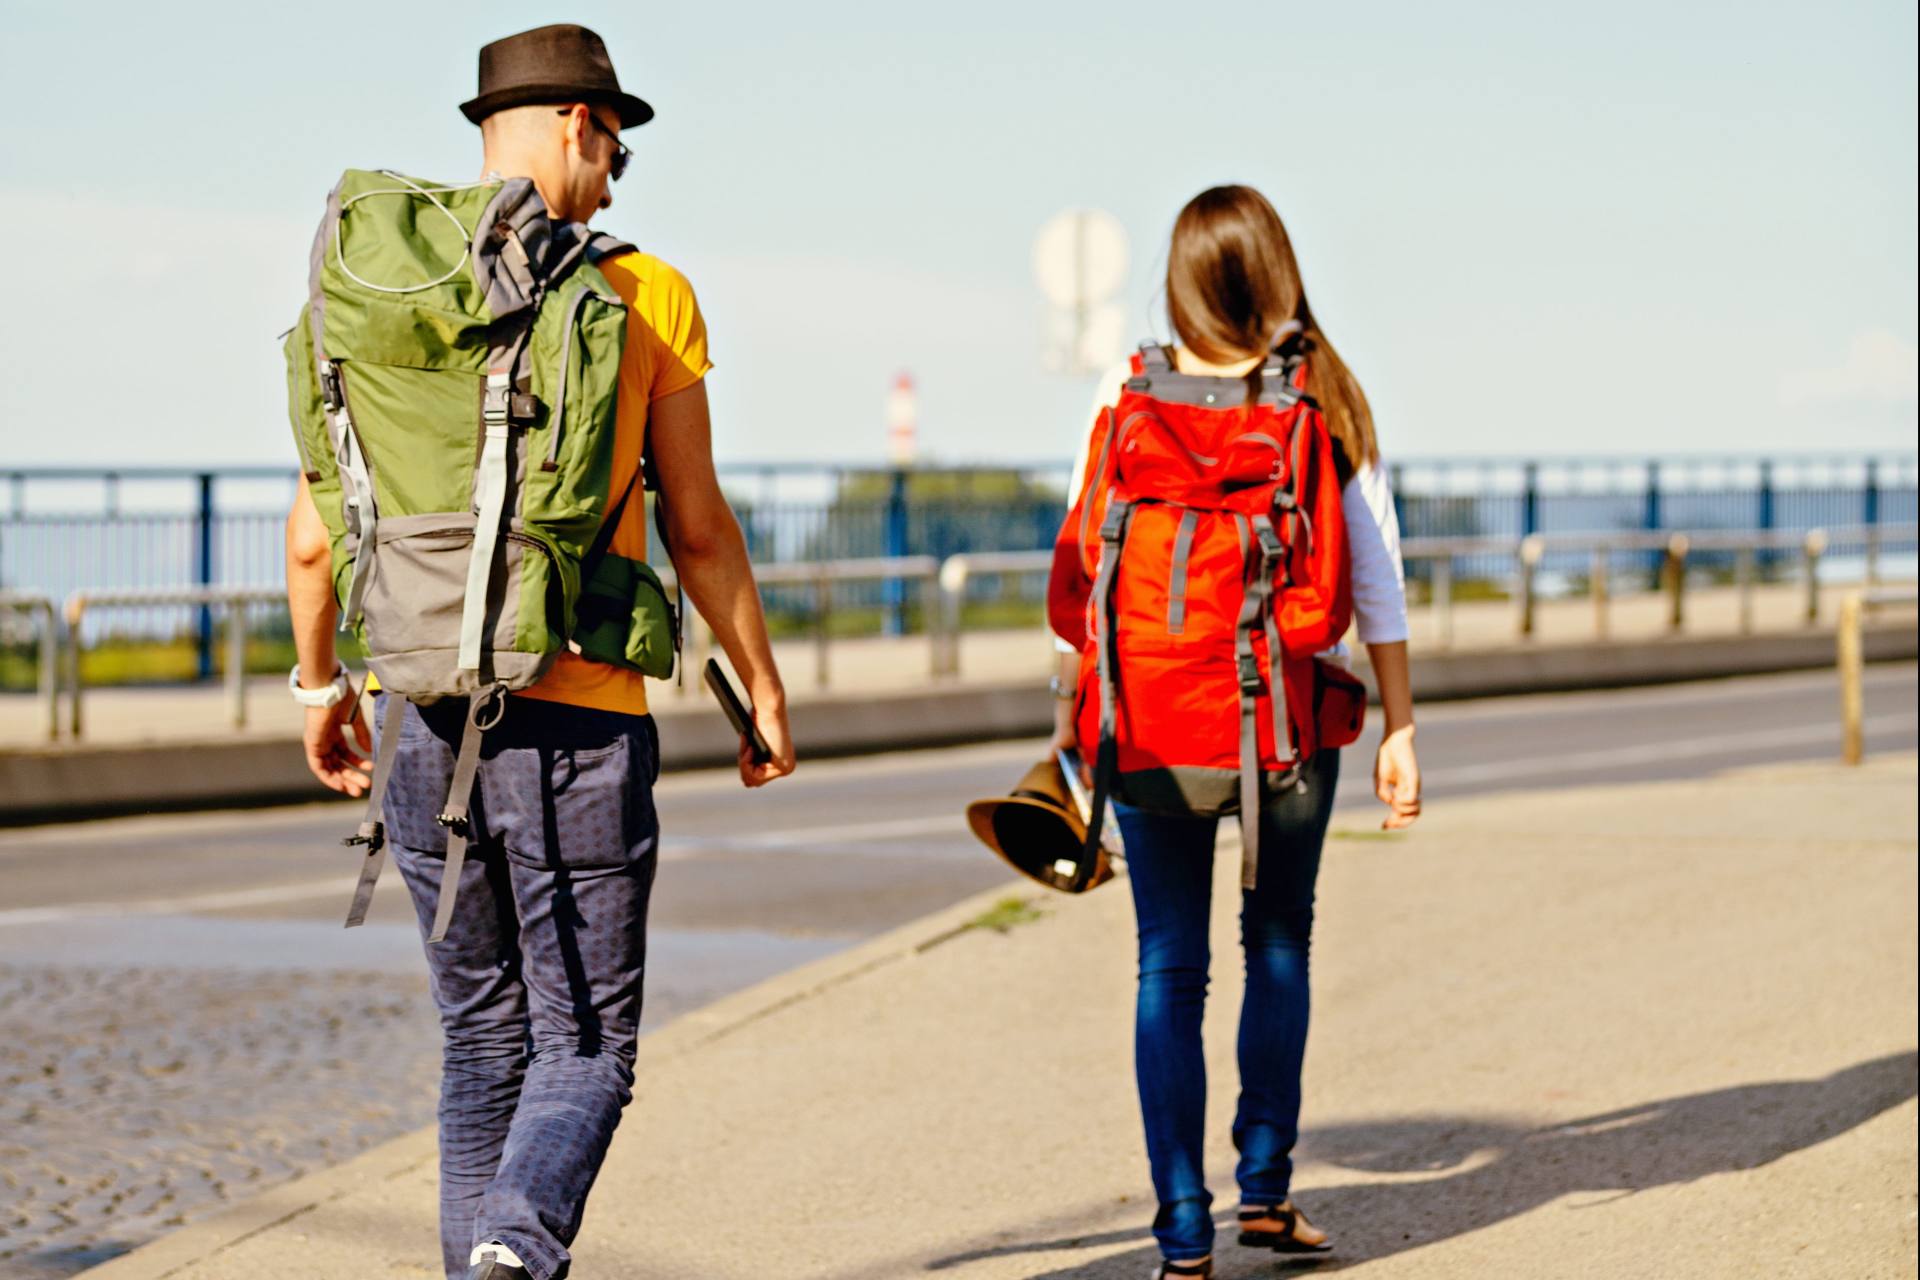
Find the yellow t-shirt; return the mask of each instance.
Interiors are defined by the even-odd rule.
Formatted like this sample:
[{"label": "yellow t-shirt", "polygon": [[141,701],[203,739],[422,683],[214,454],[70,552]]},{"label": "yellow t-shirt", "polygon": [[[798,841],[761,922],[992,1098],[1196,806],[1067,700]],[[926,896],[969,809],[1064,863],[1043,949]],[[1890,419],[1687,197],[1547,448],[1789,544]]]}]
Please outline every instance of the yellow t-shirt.
[{"label": "yellow t-shirt", "polygon": [[[651,402],[694,385],[710,370],[706,328],[692,286],[680,272],[648,253],[632,252],[603,260],[597,267],[629,307],[627,334],[620,370],[611,493],[620,494],[640,466]],[[643,676],[636,672],[562,653],[545,677],[518,695],[630,714],[645,714],[648,708]],[[609,544],[612,552],[634,559],[644,558],[648,545],[646,506],[636,482]]]}]

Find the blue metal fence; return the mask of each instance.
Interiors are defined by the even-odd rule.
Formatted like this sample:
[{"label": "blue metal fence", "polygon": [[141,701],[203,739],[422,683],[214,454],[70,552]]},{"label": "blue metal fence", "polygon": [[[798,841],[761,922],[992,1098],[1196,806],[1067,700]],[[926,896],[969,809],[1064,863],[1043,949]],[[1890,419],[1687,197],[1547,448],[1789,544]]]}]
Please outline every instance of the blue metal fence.
[{"label": "blue metal fence", "polygon": [[[1405,536],[1521,537],[1526,534],[1669,528],[1795,530],[1866,523],[1907,524],[1916,520],[1916,456],[1911,454],[1794,457],[1518,458],[1407,459],[1391,465],[1399,515]],[[200,584],[274,584],[283,580],[282,526],[296,478],[289,468],[19,468],[0,470],[0,586],[61,596],[80,588],[143,588]],[[1061,462],[915,468],[908,471],[815,464],[722,465],[721,477],[757,560],[787,561],[1032,549],[1050,545],[1063,513],[1068,467]],[[198,633],[209,662],[212,619],[195,609],[174,617],[143,615],[141,627],[150,634]],[[902,583],[848,588],[847,604],[878,606],[896,627],[906,600]],[[1492,557],[1455,563],[1455,579],[1504,580],[1511,560]],[[803,589],[770,593],[769,607],[805,613],[811,600]],[[1543,582],[1582,573],[1586,560],[1548,558]],[[1912,547],[1888,544],[1895,565]]]}]

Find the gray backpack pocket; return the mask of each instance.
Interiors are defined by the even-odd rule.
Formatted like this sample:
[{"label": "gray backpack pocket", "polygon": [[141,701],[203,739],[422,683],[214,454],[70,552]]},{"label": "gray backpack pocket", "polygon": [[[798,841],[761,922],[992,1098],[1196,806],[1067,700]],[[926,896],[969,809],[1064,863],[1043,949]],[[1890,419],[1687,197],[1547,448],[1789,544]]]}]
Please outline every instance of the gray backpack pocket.
[{"label": "gray backpack pocket", "polygon": [[585,582],[577,608],[573,639],[582,657],[633,670],[657,679],[667,679],[673,674],[680,642],[679,621],[659,577],[648,563],[609,553],[603,555]]}]

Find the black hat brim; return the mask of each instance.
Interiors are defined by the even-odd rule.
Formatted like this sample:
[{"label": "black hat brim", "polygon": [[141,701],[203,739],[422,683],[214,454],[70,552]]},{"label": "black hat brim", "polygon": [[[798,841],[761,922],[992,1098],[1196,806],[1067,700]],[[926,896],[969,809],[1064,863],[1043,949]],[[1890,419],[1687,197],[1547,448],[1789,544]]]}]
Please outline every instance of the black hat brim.
[{"label": "black hat brim", "polygon": [[519,85],[474,98],[460,105],[460,111],[471,123],[478,125],[487,117],[502,110],[520,106],[577,102],[602,103],[613,106],[620,116],[620,128],[624,130],[646,124],[656,115],[650,104],[631,94],[581,89],[576,86],[552,85]]}]

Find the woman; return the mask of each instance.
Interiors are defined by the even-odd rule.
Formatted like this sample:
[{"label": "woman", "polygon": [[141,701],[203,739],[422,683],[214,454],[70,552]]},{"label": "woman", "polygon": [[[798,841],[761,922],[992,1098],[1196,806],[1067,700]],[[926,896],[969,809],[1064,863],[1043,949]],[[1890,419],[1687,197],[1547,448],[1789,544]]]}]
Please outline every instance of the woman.
[{"label": "woman", "polygon": [[[1165,290],[1180,373],[1233,378],[1253,375],[1282,338],[1305,358],[1306,390],[1320,404],[1332,438],[1351,555],[1351,583],[1359,639],[1367,645],[1387,724],[1374,766],[1375,793],[1389,808],[1383,827],[1406,828],[1421,812],[1397,527],[1364,393],[1311,315],[1286,229],[1270,204],[1251,187],[1229,186],[1206,190],[1189,203],[1175,222]],[[1157,1277],[1210,1276],[1213,1231],[1204,1173],[1205,1069],[1200,1032],[1209,965],[1208,926],[1216,818],[1152,812],[1116,803],[1138,923],[1140,971],[1136,1032],[1136,1071],[1158,1209],[1153,1229],[1163,1257]],[[1325,1251],[1331,1242],[1290,1200],[1291,1152],[1296,1140],[1309,998],[1307,962],[1316,877],[1339,769],[1338,750],[1321,750],[1306,764],[1307,787],[1270,801],[1260,815],[1262,866],[1257,889],[1242,891],[1242,936],[1248,975],[1237,1050],[1242,1092],[1232,1135],[1239,1153],[1240,1244],[1291,1253]],[[1077,747],[1072,698],[1079,662],[1077,652],[1063,640],[1054,746]],[[1122,365],[1103,382],[1093,419],[1117,401],[1130,370]],[[1071,492],[1078,497],[1087,462],[1084,447]]]}]

